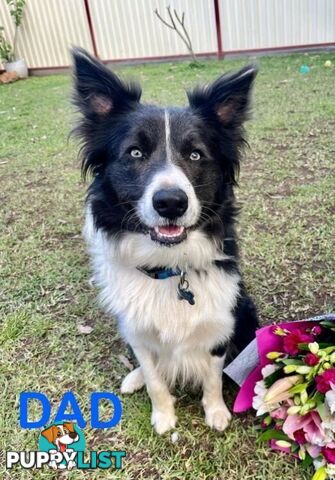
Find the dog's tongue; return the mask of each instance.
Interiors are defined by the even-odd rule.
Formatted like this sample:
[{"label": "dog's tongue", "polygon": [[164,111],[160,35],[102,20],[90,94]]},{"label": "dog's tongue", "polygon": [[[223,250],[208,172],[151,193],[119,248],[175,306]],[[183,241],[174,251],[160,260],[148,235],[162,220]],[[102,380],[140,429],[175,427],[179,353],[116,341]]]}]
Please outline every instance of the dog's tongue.
[{"label": "dog's tongue", "polygon": [[65,452],[66,448],[66,445],[60,442],[59,445],[59,449],[61,453]]},{"label": "dog's tongue", "polygon": [[180,235],[183,231],[183,227],[175,225],[169,225],[167,226],[162,226],[158,227],[158,229],[159,233],[163,235],[176,236]]}]

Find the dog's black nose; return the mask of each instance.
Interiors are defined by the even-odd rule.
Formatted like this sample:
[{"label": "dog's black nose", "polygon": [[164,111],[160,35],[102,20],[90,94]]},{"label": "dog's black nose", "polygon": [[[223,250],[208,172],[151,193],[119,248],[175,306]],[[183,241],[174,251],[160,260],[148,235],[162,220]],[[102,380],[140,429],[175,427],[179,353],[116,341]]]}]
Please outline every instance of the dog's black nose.
[{"label": "dog's black nose", "polygon": [[152,200],[154,209],[158,212],[160,216],[170,219],[173,219],[182,216],[188,208],[188,198],[186,194],[183,190],[179,189],[163,189],[165,190],[160,190],[155,193]]}]

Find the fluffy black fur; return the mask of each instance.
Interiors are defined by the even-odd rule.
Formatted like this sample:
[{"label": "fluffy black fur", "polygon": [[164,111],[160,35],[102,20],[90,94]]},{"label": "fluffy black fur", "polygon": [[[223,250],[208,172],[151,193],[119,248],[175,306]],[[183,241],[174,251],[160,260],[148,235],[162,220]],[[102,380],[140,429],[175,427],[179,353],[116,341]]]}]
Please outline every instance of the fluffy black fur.
[{"label": "fluffy black fur", "polygon": [[[84,176],[90,171],[93,175],[93,181],[88,192],[96,227],[112,235],[121,235],[130,232],[148,233],[148,227],[135,215],[130,214],[151,178],[166,162],[164,123],[164,110],[158,107],[140,104],[141,90],[138,85],[125,83],[99,62],[80,49],[76,49],[74,53],[75,75],[75,89],[74,102],[82,114],[75,132],[82,140],[82,169]],[[241,153],[245,144],[243,123],[248,118],[251,88],[257,72],[255,66],[248,66],[233,74],[223,75],[210,85],[188,93],[189,106],[184,108],[170,108],[169,112],[175,164],[179,166],[190,180],[202,205],[202,214],[198,224],[193,227],[201,229],[211,238],[221,244],[224,252],[231,258],[216,264],[227,271],[239,271],[238,250],[235,226],[235,220],[238,212],[234,192],[239,171]],[[253,338],[257,324],[257,314],[252,301],[247,295],[241,281],[241,296],[235,309],[236,326],[235,345],[239,351]],[[139,161],[131,157],[130,152],[135,147],[140,148],[145,154]],[[193,151],[199,152],[200,160],[191,163],[189,154]],[[218,345],[213,354],[222,354],[223,346]]]}]

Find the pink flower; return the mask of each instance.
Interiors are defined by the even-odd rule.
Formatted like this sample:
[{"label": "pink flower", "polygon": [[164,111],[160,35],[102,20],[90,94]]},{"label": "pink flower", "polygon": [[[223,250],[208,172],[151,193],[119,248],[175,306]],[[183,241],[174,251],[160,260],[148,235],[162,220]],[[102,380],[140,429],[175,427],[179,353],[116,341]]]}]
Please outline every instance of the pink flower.
[{"label": "pink flower", "polygon": [[299,429],[301,430],[298,430],[293,433],[294,439],[299,445],[304,445],[306,442],[306,438],[305,433],[303,429]]},{"label": "pink flower", "polygon": [[283,337],[283,347],[284,351],[290,355],[297,355],[299,352],[299,344],[304,343],[310,343],[314,341],[313,335],[307,333],[299,329],[293,329],[287,336]]},{"label": "pink flower", "polygon": [[318,446],[313,445],[309,444],[306,444],[306,450],[308,453],[313,459],[318,457],[319,455],[320,457],[321,448]]},{"label": "pink flower", "polygon": [[314,366],[318,364],[320,359],[317,355],[312,353],[308,353],[305,357],[304,362],[309,366]]},{"label": "pink flower", "polygon": [[311,333],[315,336],[316,336],[320,335],[322,331],[322,327],[318,325],[317,325],[312,328]]},{"label": "pink flower", "polygon": [[278,420],[285,420],[287,416],[287,407],[282,406],[270,412],[271,417]]},{"label": "pink flower", "polygon": [[327,462],[327,463],[334,464],[335,464],[335,450],[334,448],[324,447],[321,451],[323,455]]},{"label": "pink flower", "polygon": [[[321,419],[317,411],[313,411],[303,416],[297,414],[288,416],[283,425],[283,432],[287,434],[292,440],[296,440],[295,439],[294,435],[296,431],[303,430],[307,442],[313,445],[322,445],[325,439],[325,433],[321,425]],[[298,438],[301,438],[300,433]]]},{"label": "pink flower", "polygon": [[325,394],[326,393],[330,390],[332,389],[332,388],[331,384],[335,384],[335,368],[331,368],[323,372],[322,374],[315,377],[316,387],[318,391]]}]

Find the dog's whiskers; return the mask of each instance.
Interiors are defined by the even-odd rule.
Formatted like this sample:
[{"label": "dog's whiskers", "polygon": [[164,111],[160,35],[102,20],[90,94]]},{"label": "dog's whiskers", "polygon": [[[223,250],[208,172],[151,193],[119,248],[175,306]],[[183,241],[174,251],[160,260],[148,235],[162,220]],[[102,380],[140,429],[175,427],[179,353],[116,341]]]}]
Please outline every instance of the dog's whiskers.
[{"label": "dog's whiskers", "polygon": [[209,183],[199,184],[198,184],[193,185],[192,183],[193,188],[196,188],[206,186],[215,184],[215,182],[207,182]]},{"label": "dog's whiskers", "polygon": [[128,205],[132,203],[131,202],[130,200],[122,202],[121,202],[114,205],[113,204],[113,208],[114,206],[116,207],[124,205]]},{"label": "dog's whiskers", "polygon": [[[212,209],[207,206],[203,205],[203,209],[205,209],[216,216],[222,225],[224,228],[224,226],[223,222],[221,218],[217,212],[214,212],[216,211]],[[209,217],[211,216],[207,214]],[[205,213],[204,211],[203,213]]]},{"label": "dog's whiskers", "polygon": [[223,207],[223,204],[222,204],[215,202],[202,200],[202,204],[204,204],[212,206],[217,206],[221,208]]},{"label": "dog's whiskers", "polygon": [[127,229],[129,222],[134,216],[135,218],[136,212],[136,207],[133,207],[133,208],[129,210],[123,218],[120,227],[120,231],[124,230],[123,229],[123,226],[126,221],[126,228]]}]

